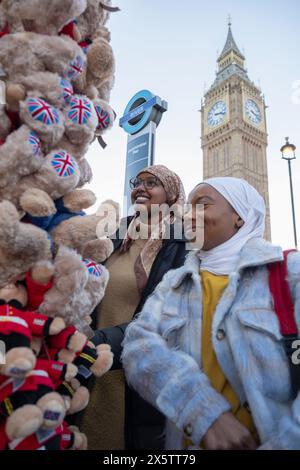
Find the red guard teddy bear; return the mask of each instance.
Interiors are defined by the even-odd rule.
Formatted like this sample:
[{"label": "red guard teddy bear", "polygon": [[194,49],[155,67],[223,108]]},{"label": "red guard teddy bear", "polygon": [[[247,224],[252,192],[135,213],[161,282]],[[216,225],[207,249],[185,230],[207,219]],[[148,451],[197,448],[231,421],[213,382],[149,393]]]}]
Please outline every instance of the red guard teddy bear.
[{"label": "red guard teddy bear", "polygon": [[27,292],[25,287],[21,283],[15,284],[11,283],[0,289],[0,339],[5,342],[6,348],[6,364],[0,367],[0,372],[4,375],[19,377],[23,376],[35,366],[35,356],[30,348],[32,335],[40,337],[48,335],[54,335],[61,332],[65,326],[65,322],[60,318],[50,318],[41,313],[28,311],[24,308],[27,303]]}]

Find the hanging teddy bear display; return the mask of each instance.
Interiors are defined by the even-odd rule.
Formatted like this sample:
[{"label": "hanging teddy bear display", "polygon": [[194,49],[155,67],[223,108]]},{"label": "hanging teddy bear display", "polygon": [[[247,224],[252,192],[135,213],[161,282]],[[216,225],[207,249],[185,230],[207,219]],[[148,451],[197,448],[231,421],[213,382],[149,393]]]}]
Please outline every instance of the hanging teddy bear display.
[{"label": "hanging teddy bear display", "polygon": [[[83,186],[92,179],[92,170],[86,158],[90,144],[96,139],[105,147],[102,136],[113,124],[116,115],[109,104],[110,92],[114,82],[115,61],[110,42],[110,33],[106,26],[110,12],[118,11],[109,0],[0,0],[0,76],[5,92],[5,103],[0,105],[0,339],[6,346],[5,364],[0,364],[0,449],[21,450],[51,449],[56,450],[87,449],[87,440],[77,427],[67,425],[68,415],[82,410],[88,405],[89,395],[85,381],[92,375],[99,377],[111,368],[113,357],[109,345],[94,346],[89,340],[93,335],[90,315],[103,296],[109,278],[107,270],[102,264],[114,249],[112,243],[98,227],[104,216],[97,214],[86,215],[83,211],[95,203],[95,195]],[[103,208],[109,207],[110,223],[114,222],[116,228],[119,221],[119,207],[112,201],[104,201]]]}]

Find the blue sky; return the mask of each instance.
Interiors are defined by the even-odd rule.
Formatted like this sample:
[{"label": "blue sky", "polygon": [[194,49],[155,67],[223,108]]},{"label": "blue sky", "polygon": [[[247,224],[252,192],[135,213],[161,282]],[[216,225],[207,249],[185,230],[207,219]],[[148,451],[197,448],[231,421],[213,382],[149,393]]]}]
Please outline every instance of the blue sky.
[{"label": "blue sky", "polygon": [[[300,240],[300,63],[299,58],[300,30],[299,26],[300,4],[298,0],[266,0],[238,1],[212,0],[208,2],[201,0],[115,0],[114,4],[122,8],[120,12],[112,14],[108,24],[112,35],[112,43],[116,59],[116,81],[110,101],[120,118],[129,99],[138,91],[146,88],[168,101],[169,109],[165,114],[157,131],[156,158],[155,162],[167,165],[181,176],[187,193],[202,179],[202,155],[200,137],[201,122],[199,110],[205,87],[209,88],[215,77],[217,53],[223,49],[227,34],[227,16],[231,14],[233,35],[240,49],[246,57],[246,65],[250,79],[260,86],[265,96],[267,108],[267,122],[269,138],[268,159],[272,233],[272,242],[287,247],[293,246],[293,238],[287,163],[281,159],[280,148],[286,135],[297,146],[298,159],[292,162],[298,234]],[[108,146],[103,152],[96,142],[91,146],[88,157],[94,173],[94,178],[91,187],[98,197],[98,205],[103,199],[113,198],[122,204],[127,136],[116,122],[115,127],[104,136]]]}]

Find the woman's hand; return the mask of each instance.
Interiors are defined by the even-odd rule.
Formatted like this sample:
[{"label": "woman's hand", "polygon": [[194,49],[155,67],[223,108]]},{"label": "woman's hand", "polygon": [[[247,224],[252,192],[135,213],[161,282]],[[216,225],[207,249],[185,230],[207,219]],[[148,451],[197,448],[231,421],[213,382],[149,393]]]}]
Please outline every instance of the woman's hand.
[{"label": "woman's hand", "polygon": [[237,420],[231,412],[226,412],[219,417],[207,431],[202,441],[206,450],[254,450],[258,447],[256,443],[248,429]]}]

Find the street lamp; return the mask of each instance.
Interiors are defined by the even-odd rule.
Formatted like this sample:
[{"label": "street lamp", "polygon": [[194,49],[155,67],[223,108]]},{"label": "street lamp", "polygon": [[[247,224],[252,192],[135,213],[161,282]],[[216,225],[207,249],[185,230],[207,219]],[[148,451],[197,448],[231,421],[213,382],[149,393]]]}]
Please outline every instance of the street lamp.
[{"label": "street lamp", "polygon": [[296,159],[295,151],[296,149],[295,145],[289,143],[289,137],[286,137],[286,144],[281,147],[282,158],[288,161],[289,176],[290,184],[291,199],[292,209],[293,223],[294,235],[294,239],[296,250],[297,248],[297,237],[296,226],[295,209],[294,205],[293,188],[292,180],[291,165],[291,160]]}]

